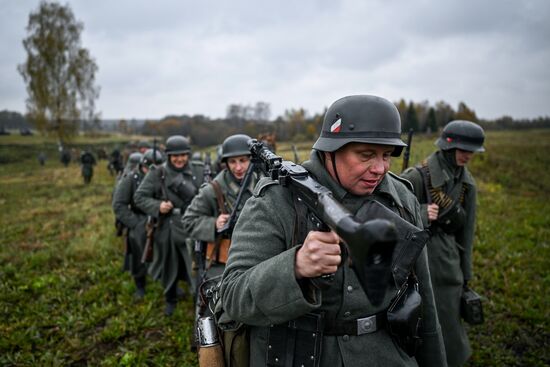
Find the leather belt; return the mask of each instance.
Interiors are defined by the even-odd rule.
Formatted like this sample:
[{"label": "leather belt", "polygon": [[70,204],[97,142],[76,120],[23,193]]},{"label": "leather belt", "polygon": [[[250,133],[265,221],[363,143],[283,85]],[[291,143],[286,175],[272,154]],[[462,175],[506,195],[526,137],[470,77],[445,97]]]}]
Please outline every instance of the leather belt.
[{"label": "leather belt", "polygon": [[375,332],[385,327],[386,323],[386,310],[370,316],[369,316],[352,320],[332,319],[325,319],[324,335],[342,336],[343,335],[354,335],[356,336]]}]

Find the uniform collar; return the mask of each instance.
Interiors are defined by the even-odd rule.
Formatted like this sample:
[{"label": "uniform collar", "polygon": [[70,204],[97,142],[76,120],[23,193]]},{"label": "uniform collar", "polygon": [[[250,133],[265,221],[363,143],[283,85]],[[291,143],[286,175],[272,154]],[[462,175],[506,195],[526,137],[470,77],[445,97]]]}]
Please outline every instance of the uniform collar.
[{"label": "uniform collar", "polygon": [[[454,182],[454,176],[451,171],[447,166],[448,164],[446,160],[442,155],[441,151],[437,151],[428,157],[427,162],[431,180],[431,183],[434,188],[438,188],[444,186],[448,182]],[[474,181],[473,178],[465,166],[462,170],[461,180],[465,183],[470,185],[474,185]]]},{"label": "uniform collar", "polygon": [[[235,178],[229,171],[226,167],[223,172],[223,180],[226,185],[227,185],[233,194],[237,195],[240,189],[240,184]],[[253,172],[252,176],[253,175],[251,180],[247,189],[250,193],[252,193],[254,188],[257,181],[257,176],[256,172]]]}]

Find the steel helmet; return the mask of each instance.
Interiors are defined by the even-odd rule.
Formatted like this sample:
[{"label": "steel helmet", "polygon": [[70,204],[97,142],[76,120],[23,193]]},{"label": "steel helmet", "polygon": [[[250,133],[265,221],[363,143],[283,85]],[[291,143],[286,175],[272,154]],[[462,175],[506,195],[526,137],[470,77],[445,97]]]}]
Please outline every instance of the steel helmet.
[{"label": "steel helmet", "polygon": [[442,150],[447,150],[455,148],[472,152],[485,152],[483,145],[485,139],[484,130],[478,125],[476,123],[464,120],[455,120],[448,123],[444,128],[440,137],[436,140],[435,144]]},{"label": "steel helmet", "polygon": [[143,140],[138,142],[138,149],[145,148],[151,148],[151,144],[148,142]]},{"label": "steel helmet", "polygon": [[192,155],[191,160],[194,161],[202,161],[201,153],[199,152],[194,152]]},{"label": "steel helmet", "polygon": [[313,149],[328,152],[334,152],[349,143],[355,142],[396,146],[392,156],[399,156],[406,145],[401,139],[401,124],[400,115],[394,104],[383,98],[370,95],[354,95],[341,98],[333,103],[326,112],[320,136],[314,145]]},{"label": "steel helmet", "polygon": [[246,155],[250,155],[251,153],[248,146],[248,141],[252,139],[250,136],[243,134],[238,134],[227,137],[222,144],[222,153],[221,157],[222,161],[226,160],[227,158]]},{"label": "steel helmet", "polygon": [[192,151],[188,139],[183,136],[179,135],[175,135],[170,137],[166,141],[166,147],[165,152],[167,155],[180,154],[188,154]]},{"label": "steel helmet", "polygon": [[131,154],[130,155],[128,158],[128,163],[134,165],[134,166],[140,163],[141,160],[143,156],[142,154],[138,152],[135,152]]},{"label": "steel helmet", "polygon": [[162,164],[165,160],[164,156],[160,150],[156,150],[155,158],[153,161],[153,157],[154,149],[148,149],[143,155],[140,164],[145,166],[149,166],[152,164]]}]

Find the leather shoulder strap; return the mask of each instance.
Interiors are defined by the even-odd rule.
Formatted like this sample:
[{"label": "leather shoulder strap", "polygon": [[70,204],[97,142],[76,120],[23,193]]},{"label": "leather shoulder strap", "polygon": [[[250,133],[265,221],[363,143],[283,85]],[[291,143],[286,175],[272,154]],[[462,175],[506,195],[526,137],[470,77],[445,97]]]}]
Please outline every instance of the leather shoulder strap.
[{"label": "leather shoulder strap", "polygon": [[225,201],[221,188],[220,183],[215,180],[214,180],[210,182],[214,190],[219,209],[221,214],[228,214],[226,209],[225,206]]}]

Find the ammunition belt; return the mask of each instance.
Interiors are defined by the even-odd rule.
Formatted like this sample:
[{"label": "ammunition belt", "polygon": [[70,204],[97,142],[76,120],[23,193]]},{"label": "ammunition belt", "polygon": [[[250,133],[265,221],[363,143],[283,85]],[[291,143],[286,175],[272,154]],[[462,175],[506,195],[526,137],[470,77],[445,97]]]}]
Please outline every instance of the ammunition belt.
[{"label": "ammunition belt", "polygon": [[[431,181],[431,177],[428,166],[427,160],[423,160],[421,168],[428,179],[427,182],[427,188],[428,192],[426,194],[430,196],[433,202],[433,203],[437,204],[440,208],[445,209],[449,208],[454,202],[452,198],[440,188],[433,188]],[[467,187],[463,182],[462,185],[461,192],[458,199],[458,203],[463,204]]]}]

